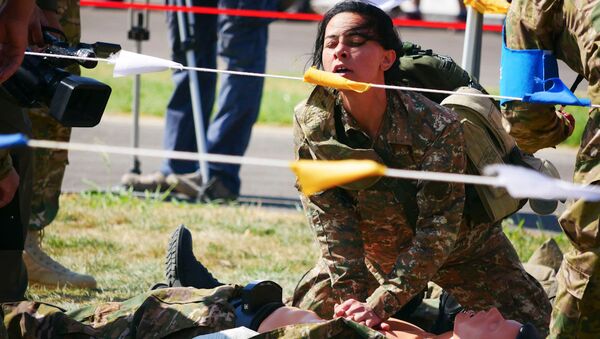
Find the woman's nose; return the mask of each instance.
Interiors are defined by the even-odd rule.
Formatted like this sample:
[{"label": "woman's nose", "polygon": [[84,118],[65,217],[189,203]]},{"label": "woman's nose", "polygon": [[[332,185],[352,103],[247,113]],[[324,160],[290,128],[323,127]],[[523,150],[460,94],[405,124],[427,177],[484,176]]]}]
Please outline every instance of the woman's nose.
[{"label": "woman's nose", "polygon": [[343,59],[347,57],[348,55],[347,47],[343,44],[342,43],[338,43],[335,49],[335,56],[339,59]]}]

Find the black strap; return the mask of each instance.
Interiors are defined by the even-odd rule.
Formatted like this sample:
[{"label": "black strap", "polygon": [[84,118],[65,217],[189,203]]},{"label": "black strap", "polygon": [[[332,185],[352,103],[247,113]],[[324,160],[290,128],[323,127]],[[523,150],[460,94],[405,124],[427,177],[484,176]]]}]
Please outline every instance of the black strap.
[{"label": "black strap", "polygon": [[570,88],[570,91],[574,93],[578,86],[582,81],[584,78],[585,77],[579,74],[578,75],[574,82]]}]

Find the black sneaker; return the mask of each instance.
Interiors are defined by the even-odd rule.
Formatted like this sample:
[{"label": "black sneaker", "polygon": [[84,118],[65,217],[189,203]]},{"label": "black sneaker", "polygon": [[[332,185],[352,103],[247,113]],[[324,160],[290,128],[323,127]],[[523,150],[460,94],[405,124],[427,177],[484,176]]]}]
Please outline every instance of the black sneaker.
[{"label": "black sneaker", "polygon": [[184,225],[180,225],[173,233],[169,241],[166,258],[165,276],[170,287],[193,287],[201,289],[211,289],[223,285],[216,279],[212,275],[203,264],[196,259],[193,253],[192,241],[192,237],[191,233]]},{"label": "black sneaker", "polygon": [[238,197],[238,195],[234,193],[228,188],[225,185],[222,181],[218,176],[212,176],[206,184],[201,187],[199,193],[199,200],[203,202],[226,202],[235,201]]}]

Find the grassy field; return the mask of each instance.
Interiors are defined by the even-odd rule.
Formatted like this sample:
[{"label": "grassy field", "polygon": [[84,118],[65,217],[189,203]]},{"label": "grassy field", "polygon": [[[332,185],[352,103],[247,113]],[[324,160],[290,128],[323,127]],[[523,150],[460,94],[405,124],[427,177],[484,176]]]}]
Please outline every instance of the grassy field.
[{"label": "grassy field", "polygon": [[[77,271],[92,274],[98,279],[99,290],[81,290],[66,288],[56,290],[34,285],[29,290],[29,298],[54,303],[69,309],[95,302],[108,301],[119,301],[145,291],[156,282],[164,281],[163,272],[164,255],[169,235],[178,224],[184,224],[193,231],[195,253],[222,282],[245,283],[255,279],[273,279],[283,285],[286,297],[290,295],[302,274],[314,264],[318,252],[302,211],[268,209],[257,206],[226,206],[190,204],[178,202],[165,203],[158,199],[140,199],[129,196],[84,194],[62,195],[61,208],[57,220],[48,228],[43,242],[45,250],[60,262]],[[549,236],[528,234],[517,226],[505,229],[524,261],[531,253]],[[561,246],[568,247],[566,238],[562,234],[556,238]]]}]

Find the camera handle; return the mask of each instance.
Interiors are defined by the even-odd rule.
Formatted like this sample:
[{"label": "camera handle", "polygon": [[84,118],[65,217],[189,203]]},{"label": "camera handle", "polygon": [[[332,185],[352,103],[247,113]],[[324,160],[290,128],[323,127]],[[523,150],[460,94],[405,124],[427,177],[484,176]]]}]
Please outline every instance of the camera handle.
[{"label": "camera handle", "polygon": [[[149,13],[147,9],[139,12],[129,8],[130,25],[130,29],[128,32],[128,39],[135,41],[137,53],[141,53],[142,48],[141,45],[142,41],[149,41],[150,33],[148,29],[149,21]],[[132,112],[133,118],[131,143],[133,148],[139,148],[139,132],[140,98],[141,76],[142,75],[136,74],[133,83],[133,91]],[[141,174],[141,164],[138,156],[134,155],[133,158],[133,166],[130,170],[130,173]],[[145,0],[146,5],[149,5],[149,0]],[[129,1],[133,4],[133,0]]]}]

